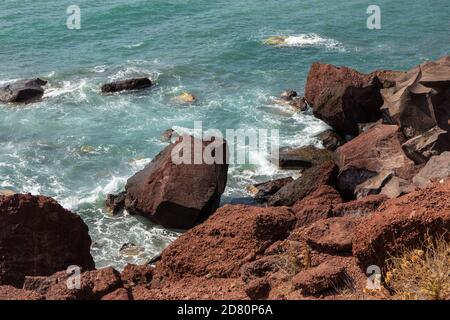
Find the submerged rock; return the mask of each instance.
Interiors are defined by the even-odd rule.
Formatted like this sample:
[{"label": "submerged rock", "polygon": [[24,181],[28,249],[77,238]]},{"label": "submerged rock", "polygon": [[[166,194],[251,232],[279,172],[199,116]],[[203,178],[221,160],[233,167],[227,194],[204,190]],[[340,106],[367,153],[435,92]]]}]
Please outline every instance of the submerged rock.
[{"label": "submerged rock", "polygon": [[271,36],[265,39],[264,39],[263,43],[267,45],[277,46],[278,45],[282,45],[286,43],[287,36]]},{"label": "submerged rock", "polygon": [[[137,173],[127,181],[126,190],[125,209],[132,214],[139,214],[164,227],[171,228],[187,229],[202,221],[212,214],[219,206],[221,194],[224,192],[227,180],[228,167],[226,142],[221,139],[216,139],[211,142],[207,141],[201,141],[190,136],[181,136],[175,143],[168,146],[159,154],[141,171]],[[205,155],[211,157],[211,164],[206,163]],[[198,144],[201,154],[195,149]],[[200,160],[198,164],[194,164],[195,160]]]},{"label": "submerged rock", "polygon": [[191,93],[187,92],[183,92],[183,93],[176,97],[175,100],[180,103],[184,103],[191,104],[197,101],[197,97],[196,97]]},{"label": "submerged rock", "polygon": [[53,199],[42,196],[33,196],[29,194],[17,194],[10,196],[0,196],[0,258],[0,284],[8,284],[19,286],[23,283],[25,276],[46,276],[60,270],[64,270],[75,264],[84,270],[94,269],[94,262],[90,253],[91,240],[88,233],[88,228],[79,216],[64,209]]},{"label": "submerged rock", "polygon": [[152,81],[148,78],[135,78],[131,79],[116,81],[109,83],[105,84],[101,87],[101,91],[104,93],[110,93],[123,91],[128,90],[139,90],[151,87],[153,85]]},{"label": "submerged rock", "polygon": [[47,81],[37,78],[36,79],[26,80],[22,80],[12,83],[0,88],[0,102],[9,103],[28,103],[33,102],[42,98],[44,91],[43,86],[47,84]]}]

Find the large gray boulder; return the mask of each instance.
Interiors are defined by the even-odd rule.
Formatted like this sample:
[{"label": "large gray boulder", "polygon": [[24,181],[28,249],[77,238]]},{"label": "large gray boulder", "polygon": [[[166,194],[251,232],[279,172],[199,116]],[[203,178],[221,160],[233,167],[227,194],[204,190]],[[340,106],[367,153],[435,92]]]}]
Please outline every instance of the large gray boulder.
[{"label": "large gray boulder", "polygon": [[42,98],[44,91],[43,86],[47,84],[47,81],[37,78],[35,79],[22,80],[12,83],[0,88],[0,102],[9,103],[28,103],[33,102]]}]

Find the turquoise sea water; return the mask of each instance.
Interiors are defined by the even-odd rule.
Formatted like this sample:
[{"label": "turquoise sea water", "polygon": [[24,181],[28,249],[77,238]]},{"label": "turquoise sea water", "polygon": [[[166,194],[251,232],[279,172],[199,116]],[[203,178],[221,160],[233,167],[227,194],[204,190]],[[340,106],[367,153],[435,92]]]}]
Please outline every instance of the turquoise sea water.
[{"label": "turquoise sea water", "polygon": [[[193,127],[194,120],[202,120],[204,128],[232,129],[247,128],[280,129],[281,145],[294,146],[317,143],[313,136],[327,127],[308,114],[294,114],[272,101],[283,89],[292,88],[302,92],[310,64],[318,60],[368,71],[380,68],[407,69],[427,59],[434,59],[450,53],[450,2],[446,0],[396,1],[342,1],[322,0],[293,1],[129,0],[95,1],[91,0],[1,0],[0,8],[0,85],[16,79],[39,76],[50,81],[43,102],[20,107],[0,105],[0,188],[53,196],[64,206],[80,214],[89,226],[94,243],[92,252],[98,267],[113,265],[119,268],[128,261],[142,262],[158,253],[177,236],[176,232],[157,227],[128,216],[107,217],[103,209],[104,195],[122,189],[127,178],[140,169],[166,145],[160,138],[163,130],[170,128],[183,132]],[[231,166],[228,186],[223,202],[246,196],[245,186],[256,181],[262,181],[282,174],[262,159],[257,166]],[[109,80],[148,75],[157,83],[153,89],[139,93],[108,96],[99,95],[99,86]],[[367,30],[367,7],[372,4],[380,5],[382,15],[382,30]],[[81,8],[81,30],[66,29],[66,7],[74,4]],[[124,257],[119,254],[119,248],[128,241],[146,248],[140,257]],[[173,102],[173,97],[187,90],[198,96],[199,102],[192,106],[182,106]],[[272,47],[263,44],[263,39],[275,35],[290,36],[290,46]]]}]

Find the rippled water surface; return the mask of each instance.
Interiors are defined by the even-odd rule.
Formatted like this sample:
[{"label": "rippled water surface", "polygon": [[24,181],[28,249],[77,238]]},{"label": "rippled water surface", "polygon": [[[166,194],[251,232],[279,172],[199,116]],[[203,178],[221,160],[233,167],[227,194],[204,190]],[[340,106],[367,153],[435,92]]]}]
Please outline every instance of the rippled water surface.
[{"label": "rippled water surface", "polygon": [[[376,1],[382,10],[382,29],[369,31],[366,27],[368,1],[340,1],[310,0],[306,1],[114,0],[109,1],[1,0],[0,8],[0,85],[16,79],[39,76],[50,81],[42,102],[20,107],[0,105],[0,188],[55,197],[63,206],[80,214],[89,226],[94,243],[92,251],[98,267],[113,265],[119,268],[128,261],[143,262],[158,253],[177,236],[177,232],[164,229],[128,216],[109,217],[105,215],[103,204],[106,194],[121,190],[129,176],[146,165],[166,144],[161,139],[161,133],[170,127],[182,133],[192,127],[195,120],[202,120],[204,128],[235,129],[248,127],[280,130],[281,144],[295,146],[317,143],[313,136],[325,129],[325,125],[308,114],[294,114],[272,101],[283,89],[293,88],[302,93],[310,63],[318,60],[368,71],[379,68],[407,69],[426,59],[435,59],[450,52],[450,6],[448,0],[412,1]],[[282,175],[262,157],[256,166],[231,166],[228,185],[223,202],[246,196],[245,188],[247,184]],[[107,96],[98,95],[100,85],[110,80],[134,76],[149,76],[157,83],[154,88],[139,93]],[[66,29],[66,7],[75,3],[81,7],[81,30]],[[183,106],[174,102],[173,97],[187,90],[198,96],[199,102],[192,106]],[[145,251],[140,256],[128,257],[119,254],[120,246],[130,242],[143,247]],[[288,37],[285,46],[277,47],[265,45],[262,40],[275,34]]]}]

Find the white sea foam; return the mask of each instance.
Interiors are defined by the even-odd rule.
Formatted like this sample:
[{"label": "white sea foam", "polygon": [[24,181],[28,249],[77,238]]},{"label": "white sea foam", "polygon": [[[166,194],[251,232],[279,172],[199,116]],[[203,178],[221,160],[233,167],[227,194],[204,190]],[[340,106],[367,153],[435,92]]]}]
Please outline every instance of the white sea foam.
[{"label": "white sea foam", "polygon": [[343,45],[338,41],[334,39],[330,38],[323,37],[315,33],[311,33],[307,34],[303,34],[286,36],[283,43],[278,46],[301,47],[301,48],[314,47],[323,47],[329,49],[342,51],[345,50]]},{"label": "white sea foam", "polygon": [[140,42],[139,43],[128,45],[124,45],[126,46],[124,47],[129,49],[141,47],[144,43],[145,42]]},{"label": "white sea foam", "polygon": [[79,99],[82,100],[86,100],[86,93],[85,91],[88,86],[86,81],[87,80],[83,79],[77,82],[69,81],[64,81],[60,84],[55,86],[50,86],[45,92],[43,98],[52,98],[56,97],[70,93],[76,92]]}]

